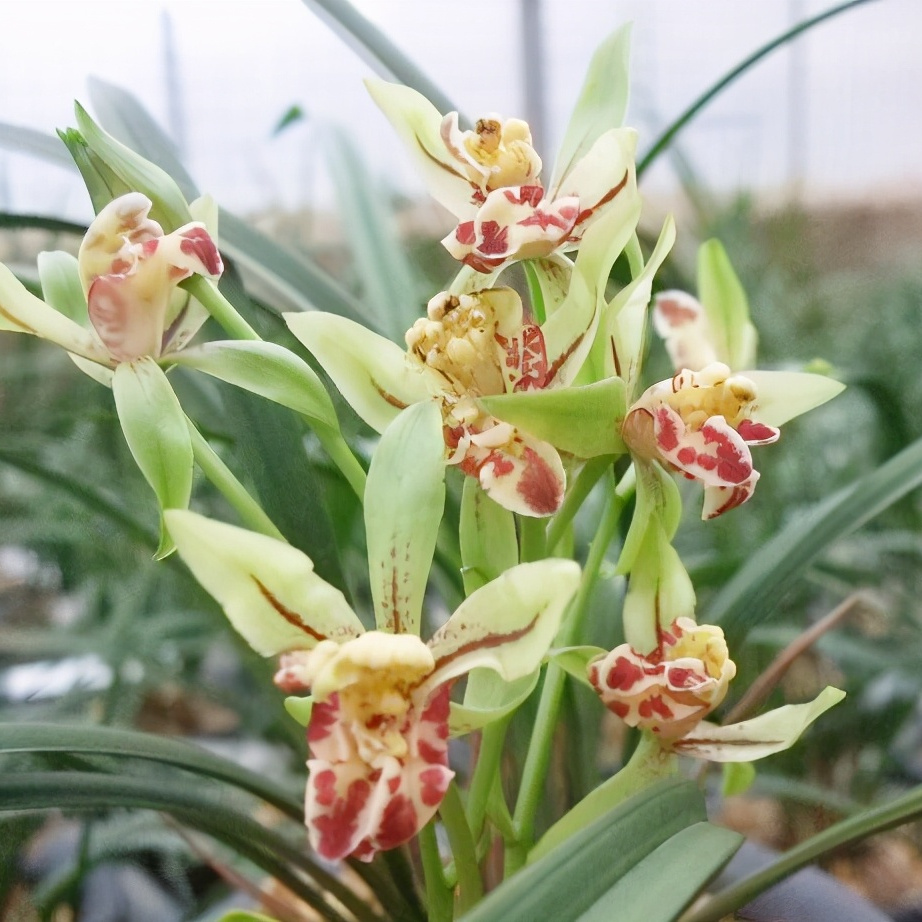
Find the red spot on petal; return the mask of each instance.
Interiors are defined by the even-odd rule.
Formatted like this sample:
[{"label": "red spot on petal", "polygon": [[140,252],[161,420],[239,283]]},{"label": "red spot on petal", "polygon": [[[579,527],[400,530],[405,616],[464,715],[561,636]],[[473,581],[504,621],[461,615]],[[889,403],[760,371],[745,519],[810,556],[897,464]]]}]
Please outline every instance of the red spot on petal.
[{"label": "red spot on petal", "polygon": [[673,713],[660,695],[654,695],[642,701],[641,701],[638,707],[638,711],[641,717],[645,719],[649,719],[655,716],[668,720],[673,718]]},{"label": "red spot on petal", "polygon": [[372,789],[369,783],[363,779],[356,779],[350,784],[345,797],[336,800],[328,813],[313,817],[310,824],[318,832],[317,850],[322,856],[331,860],[336,860],[349,854],[351,842],[358,825],[357,817],[367,802]]},{"label": "red spot on petal", "polygon": [[508,227],[502,226],[497,221],[486,221],[481,224],[482,241],[477,248],[480,253],[489,256],[508,253]]},{"label": "red spot on petal", "polygon": [[656,309],[660,316],[672,327],[679,327],[698,318],[699,313],[695,307],[683,304],[676,300],[668,298],[658,298],[656,302]]},{"label": "red spot on petal", "polygon": [[609,671],[606,677],[606,685],[611,689],[623,691],[628,691],[634,684],[642,679],[644,675],[643,669],[628,659],[619,655],[614,665]]},{"label": "red spot on petal", "polygon": [[199,260],[205,268],[207,273],[212,276],[219,276],[223,270],[223,263],[212,238],[203,227],[194,227],[183,233],[180,248],[183,253],[193,256]]},{"label": "red spot on petal", "polygon": [[779,429],[764,424],[758,423],[748,419],[745,419],[738,425],[737,430],[740,435],[746,442],[757,443],[766,443],[775,441],[779,438],[780,434]]},{"label": "red spot on petal", "polygon": [[456,229],[455,236],[459,243],[466,246],[474,245],[475,237],[474,221],[467,221],[459,224]]},{"label": "red spot on petal", "polygon": [[702,678],[698,673],[691,669],[679,667],[671,667],[667,672],[670,684],[678,688],[684,688],[693,687],[701,684]]},{"label": "red spot on petal", "polygon": [[625,719],[630,711],[629,705],[623,702],[618,701],[614,701],[607,704],[608,708],[620,718]]},{"label": "red spot on petal", "polygon": [[315,791],[316,802],[323,806],[330,806],[334,801],[336,797],[335,784],[336,786],[336,778],[335,773],[328,769],[323,771],[316,773],[313,780]]},{"label": "red spot on petal", "polygon": [[717,466],[717,474],[720,479],[731,484],[738,484],[748,479],[752,473],[752,467],[750,461],[743,455],[738,446],[731,441],[729,435],[724,431],[705,424],[700,430],[707,444],[716,444]]},{"label": "red spot on petal", "polygon": [[664,407],[656,408],[655,415],[655,435],[657,444],[661,450],[669,452],[677,448],[679,443],[676,423],[668,409]]},{"label": "red spot on petal", "polygon": [[695,462],[697,455],[695,449],[689,446],[684,446],[677,454],[677,458],[680,463],[687,466]]},{"label": "red spot on petal", "polygon": [[449,775],[443,767],[434,767],[425,770],[419,774],[419,780],[421,784],[420,795],[422,801],[426,806],[433,807],[437,806],[443,798],[448,785]]},{"label": "red spot on petal", "polygon": [[526,447],[524,453],[525,467],[516,489],[533,511],[539,515],[551,515],[558,510],[563,498],[563,487],[555,472],[533,448]]},{"label": "red spot on petal", "polygon": [[378,848],[382,850],[394,848],[406,842],[416,834],[419,825],[416,810],[411,800],[404,795],[397,795],[390,800],[384,810],[380,826],[375,837]]}]

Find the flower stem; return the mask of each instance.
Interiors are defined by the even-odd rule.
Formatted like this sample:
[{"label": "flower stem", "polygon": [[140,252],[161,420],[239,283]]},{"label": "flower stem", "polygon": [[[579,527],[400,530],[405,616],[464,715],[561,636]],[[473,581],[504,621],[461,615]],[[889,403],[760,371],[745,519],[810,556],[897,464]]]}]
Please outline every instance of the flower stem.
[{"label": "flower stem", "polygon": [[437,841],[434,822],[429,822],[419,833],[419,842],[426,887],[428,918],[429,922],[451,922],[453,915],[453,900],[452,893],[446,883]]},{"label": "flower stem", "polygon": [[[513,816],[513,826],[516,836],[516,847],[507,851],[507,858],[518,864],[524,861],[524,855],[533,843],[535,815],[543,794],[544,785],[566,674],[559,666],[551,662],[547,669],[523,771],[521,784]],[[569,614],[558,636],[560,646],[571,645],[579,635],[599,574],[600,569],[628,498],[633,490],[633,477],[627,475],[617,489],[613,489],[591,545],[583,572],[581,584]],[[507,859],[507,875],[510,870]]]},{"label": "flower stem", "polygon": [[467,817],[472,836],[475,842],[480,838],[483,829],[489,799],[495,779],[498,775],[503,748],[510,716],[487,725],[482,731],[479,752],[469,788],[467,802]]},{"label": "flower stem", "polygon": [[546,555],[547,550],[546,537],[546,519],[527,516],[519,516],[520,538],[520,563],[537,561],[543,559]]},{"label": "flower stem", "polygon": [[207,478],[222,494],[236,511],[246,526],[262,534],[284,541],[287,541],[262,508],[243,486],[198,430],[193,422],[186,416],[187,425],[190,435],[194,458]]},{"label": "flower stem", "polygon": [[559,511],[551,522],[547,532],[547,552],[552,555],[563,537],[565,532],[594,486],[612,463],[611,456],[600,456],[586,462],[567,494]]},{"label": "flower stem", "polygon": [[357,496],[361,503],[364,499],[366,473],[349,446],[338,429],[317,424],[313,424],[313,430],[324,449]]},{"label": "flower stem", "polygon": [[194,275],[180,284],[201,303],[231,338],[241,340],[260,340],[259,336],[250,326],[227,299],[219,292],[218,288],[200,275]]},{"label": "flower stem", "polygon": [[457,785],[453,781],[448,788],[439,810],[451,847],[458,879],[458,913],[462,914],[472,907],[483,896],[483,886],[477,861],[474,842]]}]

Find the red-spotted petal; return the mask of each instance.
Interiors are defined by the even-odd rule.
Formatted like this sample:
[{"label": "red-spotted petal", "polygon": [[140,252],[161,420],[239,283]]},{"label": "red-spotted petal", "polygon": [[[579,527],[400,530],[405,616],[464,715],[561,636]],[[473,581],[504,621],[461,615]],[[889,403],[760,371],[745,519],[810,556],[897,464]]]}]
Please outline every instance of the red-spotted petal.
[{"label": "red-spotted petal", "polygon": [[[558,452],[549,444],[504,424],[473,436],[461,469],[477,476],[485,492],[495,501],[510,511],[533,517],[549,516],[557,512],[562,502],[566,484],[566,476]],[[511,435],[500,444],[491,444],[491,433],[501,430]]]},{"label": "red-spotted petal", "polygon": [[657,448],[662,457],[688,476],[700,480],[707,486],[737,486],[749,481],[754,473],[751,456],[745,440],[720,416],[710,416],[698,430],[687,427],[679,414],[666,405],[661,403],[653,412],[654,434]]},{"label": "red-spotted petal", "polygon": [[332,860],[353,856],[369,862],[378,851],[397,847],[412,838],[434,815],[454,774],[447,766],[449,684],[442,684],[420,707],[411,707],[404,730],[406,753],[398,757],[386,750],[383,736],[380,753],[368,742],[369,725],[361,728],[366,736],[361,751],[348,725],[344,722],[337,695],[314,705],[307,737],[312,757],[308,762],[309,776],[306,799],[306,820],[312,845],[322,857]]}]

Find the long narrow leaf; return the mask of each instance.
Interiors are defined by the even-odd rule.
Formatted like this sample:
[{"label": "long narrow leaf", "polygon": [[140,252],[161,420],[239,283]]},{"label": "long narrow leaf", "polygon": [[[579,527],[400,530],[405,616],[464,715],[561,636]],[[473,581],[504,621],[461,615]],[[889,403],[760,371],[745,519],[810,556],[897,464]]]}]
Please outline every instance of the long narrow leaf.
[{"label": "long narrow leaf", "polygon": [[708,618],[721,624],[731,649],[740,644],[748,632],[771,614],[785,590],[832,542],[854,530],[893,504],[922,483],[922,438],[910,445],[878,468],[818,505],[813,511],[782,530],[742,567],[718,594],[709,607]]},{"label": "long narrow leaf", "polygon": [[[666,781],[649,788],[626,801],[540,859],[510,878],[463,918],[463,922],[533,922],[538,919],[552,919],[556,922],[572,922],[591,909],[622,877],[676,833],[706,819],[702,796],[692,782]],[[667,887],[671,869],[663,869],[662,885]]]},{"label": "long narrow leaf", "polygon": [[783,46],[801,34],[825,21],[871,0],[849,0],[800,23],[763,46],[735,67],[691,104],[663,133],[654,143],[637,165],[637,173],[638,179],[669,146],[682,129],[698,115],[707,105],[740,76],[773,51]]},{"label": "long narrow leaf", "polygon": [[[163,784],[151,779],[82,772],[32,772],[7,774],[0,778],[0,813],[49,810],[147,809],[167,812],[181,822],[222,842],[276,878],[332,922],[347,922],[346,917],[336,910],[326,895],[293,869],[305,867],[303,854],[279,835],[255,822],[249,816],[212,797],[203,796],[198,790],[174,786],[165,790]],[[323,869],[313,866],[310,871],[330,889],[330,881],[337,890],[343,887]]]},{"label": "long narrow leaf", "polygon": [[382,77],[400,82],[416,90],[429,99],[441,113],[458,111],[458,107],[402,52],[374,25],[345,0],[303,0],[306,6],[322,19],[364,60]]},{"label": "long narrow leaf", "polygon": [[191,743],[140,732],[111,727],[58,724],[18,724],[0,723],[0,752],[54,752],[85,753],[143,759],[172,765],[193,773],[224,781],[263,799],[296,821],[303,820],[303,804],[265,776],[251,771],[230,760],[213,754]]}]

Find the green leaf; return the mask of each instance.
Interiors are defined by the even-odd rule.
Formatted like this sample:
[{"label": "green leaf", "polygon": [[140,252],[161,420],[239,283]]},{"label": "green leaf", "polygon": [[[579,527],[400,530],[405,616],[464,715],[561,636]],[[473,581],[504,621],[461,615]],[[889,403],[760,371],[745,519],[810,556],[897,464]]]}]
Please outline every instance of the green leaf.
[{"label": "green leaf", "polygon": [[[463,922],[532,922],[539,919],[572,922],[588,911],[621,879],[657,848],[681,830],[707,820],[703,798],[693,782],[665,781],[650,787],[624,802],[506,881],[463,918]],[[666,887],[673,867],[664,868]]]},{"label": "green leaf", "polygon": [[425,300],[424,287],[414,271],[393,221],[393,208],[372,179],[373,172],[345,133],[337,127],[330,125],[321,133],[321,149],[325,155],[334,184],[340,217],[345,227],[348,243],[355,260],[365,303],[372,306],[377,328],[394,341],[401,341],[407,330],[421,314]]},{"label": "green leaf", "polygon": [[[161,510],[187,508],[191,496],[193,469],[193,452],[185,415],[164,373],[151,358],[143,358],[131,363],[123,362],[116,367],[112,387],[120,423],[131,453],[145,478],[155,492]],[[163,558],[173,551],[173,544],[163,526],[156,557]]]},{"label": "green leaf", "polygon": [[353,5],[343,0],[303,0],[306,6],[319,18],[326,22],[342,39],[351,48],[379,74],[404,84],[423,94],[443,113],[458,110],[448,97],[378,28],[361,14]]},{"label": "green leaf", "polygon": [[32,129],[7,123],[0,123],[0,146],[24,154],[34,156],[66,169],[73,169],[74,163],[61,139],[49,134]]},{"label": "green leaf", "polygon": [[496,417],[581,458],[622,454],[627,450],[620,436],[620,423],[626,412],[623,382],[617,378],[609,378],[586,386],[531,391],[479,398],[484,407]]},{"label": "green leaf", "polygon": [[395,633],[419,633],[422,606],[445,501],[445,449],[440,408],[433,400],[407,407],[386,430],[373,456],[367,479],[364,504],[370,576],[376,623],[379,629]]},{"label": "green leaf", "polygon": [[801,22],[758,49],[730,71],[702,94],[673,122],[667,127],[638,164],[637,175],[641,176],[669,146],[682,129],[739,77],[765,57],[777,49],[782,47],[800,35],[825,21],[870,1],[868,0],[849,0]]},{"label": "green leaf", "polygon": [[722,763],[722,796],[727,797],[745,793],[752,785],[756,777],[756,768],[749,762],[737,762],[733,763]]},{"label": "green leaf", "polygon": [[25,752],[29,753],[56,752],[81,753],[141,759],[172,765],[195,774],[220,780],[260,797],[298,822],[303,818],[303,804],[299,798],[292,797],[267,776],[246,769],[232,760],[221,757],[184,740],[111,727],[43,723],[21,724],[0,723],[0,751],[6,753]]},{"label": "green leaf", "polygon": [[470,594],[518,563],[516,527],[513,514],[491,499],[483,490],[476,478],[465,476],[460,513],[459,538],[462,562],[462,575],[466,596]]},{"label": "green leaf", "polygon": [[556,189],[562,179],[605,131],[623,125],[628,101],[631,24],[619,28],[601,43],[593,54],[580,94],[565,132],[549,188]]},{"label": "green leaf", "polygon": [[677,833],[644,858],[615,884],[586,912],[578,917],[579,922],[612,922],[612,907],[617,907],[617,922],[674,922],[699,893],[707,882],[727,863],[743,842],[743,837],[739,833],[701,821]]},{"label": "green leaf", "polygon": [[271,917],[262,914],[241,910],[235,910],[222,916],[217,922],[278,922]]},{"label": "green leaf", "polygon": [[731,651],[741,645],[749,631],[771,615],[784,593],[818,556],[835,541],[862,525],[922,484],[922,438],[912,443],[877,469],[822,502],[806,514],[798,517],[762,546],[736,573],[710,603],[708,619],[722,625]]},{"label": "green leaf", "polygon": [[254,341],[218,341],[180,351],[170,356],[171,363],[191,367],[266,398],[302,414],[314,422],[338,430],[338,422],[332,402],[320,379],[307,363],[286,348],[271,343]]}]

